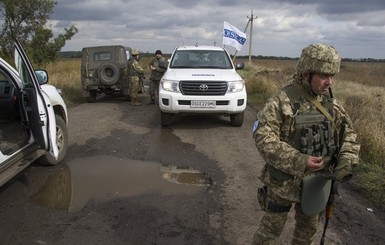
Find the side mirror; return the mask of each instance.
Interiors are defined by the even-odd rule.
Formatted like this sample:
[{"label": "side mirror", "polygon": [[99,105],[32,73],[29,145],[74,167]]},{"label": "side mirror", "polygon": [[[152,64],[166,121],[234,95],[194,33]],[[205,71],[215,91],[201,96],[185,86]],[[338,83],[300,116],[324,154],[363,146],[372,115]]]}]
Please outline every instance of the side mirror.
[{"label": "side mirror", "polygon": [[235,67],[235,71],[236,70],[244,69],[244,63],[243,62],[241,63],[237,63]]},{"label": "side mirror", "polygon": [[39,84],[42,85],[48,83],[48,73],[44,70],[35,70],[35,73],[38,79]]}]

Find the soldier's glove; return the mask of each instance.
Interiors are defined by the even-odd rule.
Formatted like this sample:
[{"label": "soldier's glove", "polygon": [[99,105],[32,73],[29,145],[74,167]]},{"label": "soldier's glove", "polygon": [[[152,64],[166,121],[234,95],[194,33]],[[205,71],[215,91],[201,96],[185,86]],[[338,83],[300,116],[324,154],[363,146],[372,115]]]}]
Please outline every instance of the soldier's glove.
[{"label": "soldier's glove", "polygon": [[334,169],[333,173],[327,173],[323,174],[323,177],[327,179],[330,179],[336,181],[342,182],[349,181],[352,177],[352,169],[349,161],[347,160],[341,160]]}]

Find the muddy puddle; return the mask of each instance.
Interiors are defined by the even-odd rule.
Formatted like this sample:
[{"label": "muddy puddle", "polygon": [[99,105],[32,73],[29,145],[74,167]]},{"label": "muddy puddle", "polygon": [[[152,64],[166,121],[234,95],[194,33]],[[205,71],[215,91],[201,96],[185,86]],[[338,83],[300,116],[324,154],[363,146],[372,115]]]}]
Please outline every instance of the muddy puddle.
[{"label": "muddy puddle", "polygon": [[211,179],[207,175],[189,167],[161,164],[154,162],[125,159],[108,156],[98,156],[94,157],[79,158],[61,166],[60,170],[48,178],[46,182],[38,192],[30,197],[33,201],[44,207],[52,208],[71,211],[79,210],[91,200],[96,203],[110,200],[114,198],[129,197],[146,194],[174,195],[178,194],[189,195],[193,195],[205,190],[211,183]]}]

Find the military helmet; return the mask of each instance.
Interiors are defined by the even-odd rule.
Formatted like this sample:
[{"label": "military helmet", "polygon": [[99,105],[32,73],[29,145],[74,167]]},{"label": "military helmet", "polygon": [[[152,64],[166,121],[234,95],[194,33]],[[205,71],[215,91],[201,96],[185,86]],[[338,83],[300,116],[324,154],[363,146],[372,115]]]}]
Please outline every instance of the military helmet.
[{"label": "military helmet", "polygon": [[340,63],[341,59],[336,49],[332,46],[324,44],[319,43],[315,43],[308,46],[303,49],[296,68],[298,74],[310,73],[333,74],[333,75],[339,72],[340,68]]},{"label": "military helmet", "polygon": [[135,49],[133,49],[132,48],[131,53],[132,56],[139,55],[139,51]]}]

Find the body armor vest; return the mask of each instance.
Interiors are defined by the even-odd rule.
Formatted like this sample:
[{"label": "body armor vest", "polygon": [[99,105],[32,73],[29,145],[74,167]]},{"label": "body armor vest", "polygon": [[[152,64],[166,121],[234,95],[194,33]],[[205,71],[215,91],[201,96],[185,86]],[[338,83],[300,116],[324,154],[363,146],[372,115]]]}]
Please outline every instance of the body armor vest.
[{"label": "body armor vest", "polygon": [[139,76],[139,74],[135,69],[133,66],[134,62],[135,62],[134,58],[130,58],[128,61],[127,70],[128,76]]},{"label": "body armor vest", "polygon": [[[336,150],[336,145],[333,124],[330,120],[313,105],[309,108],[302,106],[304,99],[300,92],[296,89],[294,85],[289,85],[283,89],[287,94],[290,100],[292,109],[294,113],[291,124],[292,124],[289,137],[288,142],[302,153],[308,155],[325,157],[326,156],[333,156]],[[331,116],[333,116],[333,98],[329,97],[326,97],[326,101],[322,103]]]}]

